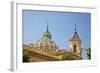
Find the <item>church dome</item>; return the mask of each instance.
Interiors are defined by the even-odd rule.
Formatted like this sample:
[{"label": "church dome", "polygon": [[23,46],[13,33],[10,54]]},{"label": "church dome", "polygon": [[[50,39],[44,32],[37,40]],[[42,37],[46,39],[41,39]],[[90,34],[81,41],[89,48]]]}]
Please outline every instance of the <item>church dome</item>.
[{"label": "church dome", "polygon": [[34,48],[34,45],[36,49],[49,53],[53,53],[57,52],[57,51],[59,48],[56,44],[52,39],[51,33],[50,33],[48,29],[48,24],[46,27],[46,31],[43,33],[42,38],[33,45]]}]

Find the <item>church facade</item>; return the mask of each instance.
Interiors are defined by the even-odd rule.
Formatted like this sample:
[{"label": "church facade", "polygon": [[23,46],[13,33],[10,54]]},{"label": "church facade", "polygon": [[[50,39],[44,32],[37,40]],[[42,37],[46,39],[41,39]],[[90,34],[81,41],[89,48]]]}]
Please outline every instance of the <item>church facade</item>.
[{"label": "church facade", "polygon": [[[82,52],[81,43],[82,43],[80,38],[78,34],[76,28],[76,24],[75,27],[74,33],[71,39],[69,40],[70,44],[69,43],[70,47],[69,49],[60,49],[58,45],[54,42],[52,38],[52,34],[50,32],[48,27],[48,23],[47,22],[46,30],[43,34],[41,38],[41,39],[34,43],[28,44],[23,44],[23,55],[26,55],[27,52],[28,57],[28,61],[31,62],[46,61],[57,61],[61,60],[59,61],[66,60],[81,60],[82,58]],[[24,60],[24,57],[23,58]]]}]

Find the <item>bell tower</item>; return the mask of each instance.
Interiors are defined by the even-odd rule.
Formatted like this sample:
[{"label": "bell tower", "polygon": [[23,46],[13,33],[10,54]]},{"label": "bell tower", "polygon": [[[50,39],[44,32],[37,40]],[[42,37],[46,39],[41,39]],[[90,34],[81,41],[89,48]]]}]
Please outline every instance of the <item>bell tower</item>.
[{"label": "bell tower", "polygon": [[76,23],[75,25],[74,34],[72,38],[70,40],[70,52],[75,55],[79,57],[79,59],[82,59],[81,53],[82,54],[81,41],[78,35],[76,27]]}]

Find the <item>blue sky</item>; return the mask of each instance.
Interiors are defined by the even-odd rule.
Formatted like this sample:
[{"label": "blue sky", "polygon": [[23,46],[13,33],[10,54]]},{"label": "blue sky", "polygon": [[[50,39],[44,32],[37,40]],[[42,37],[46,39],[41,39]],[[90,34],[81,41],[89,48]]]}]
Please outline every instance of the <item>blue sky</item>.
[{"label": "blue sky", "polygon": [[42,11],[37,11],[27,10],[23,10],[23,43],[26,44],[30,44],[37,41],[41,39],[43,32],[47,31],[46,30],[46,26],[48,21],[49,29],[50,33],[51,31],[52,37],[52,38],[60,48],[65,49],[65,48],[68,49],[69,47],[69,41],[72,37],[74,33],[75,23],[76,25],[78,34],[82,42],[81,46],[82,46],[83,49],[86,49],[91,47],[91,15],[90,13],[86,13],[70,12],[58,12]]}]

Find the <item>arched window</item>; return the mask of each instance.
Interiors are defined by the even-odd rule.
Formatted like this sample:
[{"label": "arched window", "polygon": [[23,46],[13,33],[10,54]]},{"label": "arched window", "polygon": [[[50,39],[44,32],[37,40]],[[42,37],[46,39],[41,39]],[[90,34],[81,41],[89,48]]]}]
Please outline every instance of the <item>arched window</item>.
[{"label": "arched window", "polygon": [[78,46],[74,45],[74,50],[72,51],[76,52],[76,47]]}]

